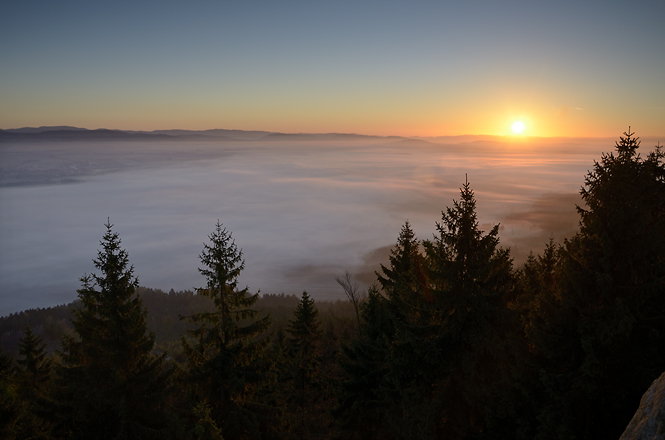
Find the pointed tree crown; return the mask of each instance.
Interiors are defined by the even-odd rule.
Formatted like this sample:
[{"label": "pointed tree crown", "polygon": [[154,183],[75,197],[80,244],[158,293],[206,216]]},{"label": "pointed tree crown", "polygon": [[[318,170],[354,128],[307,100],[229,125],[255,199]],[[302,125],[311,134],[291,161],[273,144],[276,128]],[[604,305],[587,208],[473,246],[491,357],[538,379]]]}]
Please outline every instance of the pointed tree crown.
[{"label": "pointed tree crown", "polygon": [[297,305],[294,311],[294,320],[290,320],[287,331],[291,336],[291,342],[297,350],[305,348],[312,340],[317,338],[321,332],[320,327],[320,323],[318,317],[318,311],[312,298],[311,298],[305,290],[302,295],[301,301]]},{"label": "pointed tree crown", "polygon": [[78,337],[66,334],[62,340],[62,364],[58,368],[58,400],[65,404],[56,410],[61,418],[74,428],[71,438],[143,438],[141,432],[150,429],[157,433],[163,425],[165,414],[156,402],[162,401],[168,375],[161,372],[165,354],[155,358],[151,353],[155,343],[155,335],[147,330],[147,309],[143,306],[141,297],[136,291],[138,280],[133,274],[134,267],[129,264],[127,252],[121,248],[118,234],[113,232],[111,223],[107,220],[105,233],[100,243],[101,248],[93,262],[100,273],[82,276],[82,288],[78,290],[81,306],[72,310],[74,331]]},{"label": "pointed tree crown", "polygon": [[98,251],[97,259],[93,260],[95,267],[101,271],[101,274],[92,274],[92,278],[96,285],[100,287],[102,295],[117,295],[122,292],[126,296],[132,296],[138,284],[138,278],[134,276],[134,269],[133,265],[129,265],[128,254],[125,249],[121,248],[121,242],[118,233],[112,231],[113,226],[109,221],[104,225],[107,229],[100,243],[101,247]]},{"label": "pointed tree crown", "polygon": [[628,132],[623,133],[625,137],[620,137],[620,141],[616,142],[615,145],[620,157],[625,157],[630,158],[634,156],[636,152],[640,145],[639,137],[633,137],[635,133],[630,131],[630,126]]},{"label": "pointed tree crown", "polygon": [[376,272],[377,278],[383,290],[390,294],[399,282],[400,278],[415,277],[418,270],[418,258],[420,255],[419,250],[420,242],[416,238],[409,222],[407,220],[402,227],[396,245],[390,252],[389,260],[390,262],[390,268],[380,264],[383,275]]},{"label": "pointed tree crown", "polygon": [[436,240],[441,251],[449,260],[457,262],[467,268],[477,260],[486,261],[492,256],[498,244],[498,225],[494,226],[490,232],[486,234],[480,230],[476,212],[476,203],[474,194],[467,179],[460,191],[460,201],[453,200],[453,207],[447,207],[445,212],[442,212],[442,223],[435,223],[440,235]]},{"label": "pointed tree crown", "polygon": [[26,326],[24,335],[19,341],[19,355],[23,357],[17,361],[24,371],[36,377],[50,374],[51,362],[46,356],[46,345],[41,337],[32,332],[31,328]]},{"label": "pointed tree crown", "polygon": [[154,333],[148,333],[146,322],[147,311],[143,306],[141,297],[135,293],[139,281],[134,275],[134,267],[129,264],[127,251],[121,247],[121,241],[118,234],[112,230],[113,225],[107,220],[105,234],[100,242],[101,248],[93,261],[100,274],[84,275],[81,279],[83,286],[78,291],[81,307],[73,310],[74,318],[72,322],[75,331],[81,339],[80,343],[70,339],[64,348],[72,356],[84,355],[87,360],[71,358],[74,363],[89,362],[130,371],[137,367],[150,353],[154,346],[155,338]]},{"label": "pointed tree crown", "polygon": [[16,361],[20,368],[20,376],[22,381],[25,386],[22,391],[25,398],[30,399],[43,392],[51,379],[52,363],[51,359],[47,357],[46,346],[41,337],[33,333],[30,327],[26,326],[24,335],[19,341],[19,354],[21,357]]},{"label": "pointed tree crown", "polygon": [[234,241],[231,234],[218,220],[215,226],[215,231],[208,235],[211,244],[204,243],[204,249],[200,255],[200,259],[205,267],[198,269],[200,273],[206,277],[208,282],[208,288],[213,289],[226,288],[234,291],[237,287],[239,274],[243,270],[245,265],[241,250],[237,246]]}]

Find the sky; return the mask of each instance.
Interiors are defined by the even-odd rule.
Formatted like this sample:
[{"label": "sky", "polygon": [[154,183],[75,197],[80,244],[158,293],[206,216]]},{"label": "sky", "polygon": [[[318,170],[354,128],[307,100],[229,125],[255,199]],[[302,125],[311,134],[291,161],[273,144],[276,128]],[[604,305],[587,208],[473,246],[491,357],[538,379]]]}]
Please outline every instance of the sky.
[{"label": "sky", "polygon": [[524,136],[617,137],[630,126],[640,136],[665,135],[665,0],[611,1],[459,1],[405,2],[385,1],[130,1],[113,2],[4,0],[0,5],[0,129],[50,125],[137,130],[218,128],[288,132],[337,132],[407,136],[437,136],[470,134],[511,135],[511,125],[518,120],[525,124]]}]

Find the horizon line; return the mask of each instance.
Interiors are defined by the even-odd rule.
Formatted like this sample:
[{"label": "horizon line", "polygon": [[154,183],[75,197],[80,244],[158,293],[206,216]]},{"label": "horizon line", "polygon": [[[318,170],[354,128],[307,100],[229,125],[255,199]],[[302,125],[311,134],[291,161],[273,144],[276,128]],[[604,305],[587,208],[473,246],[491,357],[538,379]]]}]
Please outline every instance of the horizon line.
[{"label": "horizon line", "polygon": [[[66,131],[70,129],[93,131],[105,130],[129,133],[151,133],[163,131],[183,131],[195,133],[200,133],[219,130],[226,131],[251,132],[263,132],[268,134],[299,135],[347,135],[386,138],[419,138],[423,139],[465,137],[487,137],[507,139],[555,139],[559,138],[568,139],[602,139],[604,138],[613,139],[625,133],[621,132],[619,135],[611,136],[572,136],[568,135],[554,136],[543,136],[524,134],[515,135],[507,134],[476,134],[470,133],[450,135],[432,135],[428,136],[418,135],[385,135],[369,134],[353,132],[285,132],[255,129],[219,128],[196,129],[176,128],[165,128],[150,130],[138,129],[105,128],[107,127],[91,128],[68,125],[41,125],[39,126],[26,126],[15,128],[0,128],[3,131],[10,131],[32,129],[40,129],[59,128],[59,131]],[[637,136],[640,137],[657,137],[665,135],[651,134]]]}]

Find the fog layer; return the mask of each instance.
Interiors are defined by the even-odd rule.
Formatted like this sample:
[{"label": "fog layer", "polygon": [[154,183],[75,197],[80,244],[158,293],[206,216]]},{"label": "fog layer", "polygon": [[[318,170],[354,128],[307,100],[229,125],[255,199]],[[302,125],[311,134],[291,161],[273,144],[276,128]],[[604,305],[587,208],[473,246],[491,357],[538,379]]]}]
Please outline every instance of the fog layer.
[{"label": "fog layer", "polygon": [[384,263],[404,221],[409,220],[419,238],[431,238],[442,212],[458,195],[467,175],[476,196],[478,217],[484,231],[499,223],[501,244],[510,248],[517,264],[523,261],[530,250],[539,253],[550,236],[559,240],[574,233],[578,220],[575,207],[584,176],[603,151],[612,151],[612,140],[525,140],[518,142],[480,141],[449,143],[397,140],[345,141],[146,142],[60,143],[0,143],[0,315],[34,307],[46,307],[74,300],[81,275],[95,271],[93,264],[107,217],[114,224],[142,285],[169,290],[191,289],[206,284],[197,270],[202,247],[218,219],[231,231],[247,262],[240,283],[263,293],[300,293],[305,289],[316,299],[331,299],[344,297],[333,278],[348,270],[365,286],[373,281],[379,262]]}]

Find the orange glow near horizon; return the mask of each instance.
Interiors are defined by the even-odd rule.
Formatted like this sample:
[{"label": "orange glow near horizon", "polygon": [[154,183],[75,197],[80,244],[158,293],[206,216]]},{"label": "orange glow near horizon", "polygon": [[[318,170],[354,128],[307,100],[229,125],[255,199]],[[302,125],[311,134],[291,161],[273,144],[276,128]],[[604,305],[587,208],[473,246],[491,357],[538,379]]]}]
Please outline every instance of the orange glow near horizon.
[{"label": "orange glow near horizon", "polygon": [[[29,127],[67,125],[90,129],[102,128],[124,130],[142,130],[146,131],[170,129],[196,130],[219,129],[234,129],[250,131],[264,131],[288,133],[353,133],[366,135],[415,137],[460,136],[466,135],[512,137],[608,137],[617,136],[627,129],[628,123],[610,118],[599,120],[596,115],[581,109],[563,110],[559,108],[547,109],[531,109],[527,112],[505,110],[495,108],[485,110],[467,109],[459,112],[426,110],[409,115],[387,112],[362,117],[361,112],[350,114],[334,109],[321,109],[305,117],[298,111],[285,112],[277,117],[270,111],[252,113],[239,111],[235,114],[223,112],[213,108],[206,108],[186,115],[165,110],[161,112],[119,112],[106,115],[77,115],[73,117],[61,116],[57,118],[40,117],[36,118],[7,120],[7,125],[1,129]],[[660,134],[640,127],[635,127],[639,136],[656,136]],[[518,133],[512,127],[517,120],[524,124],[524,130]]]}]

